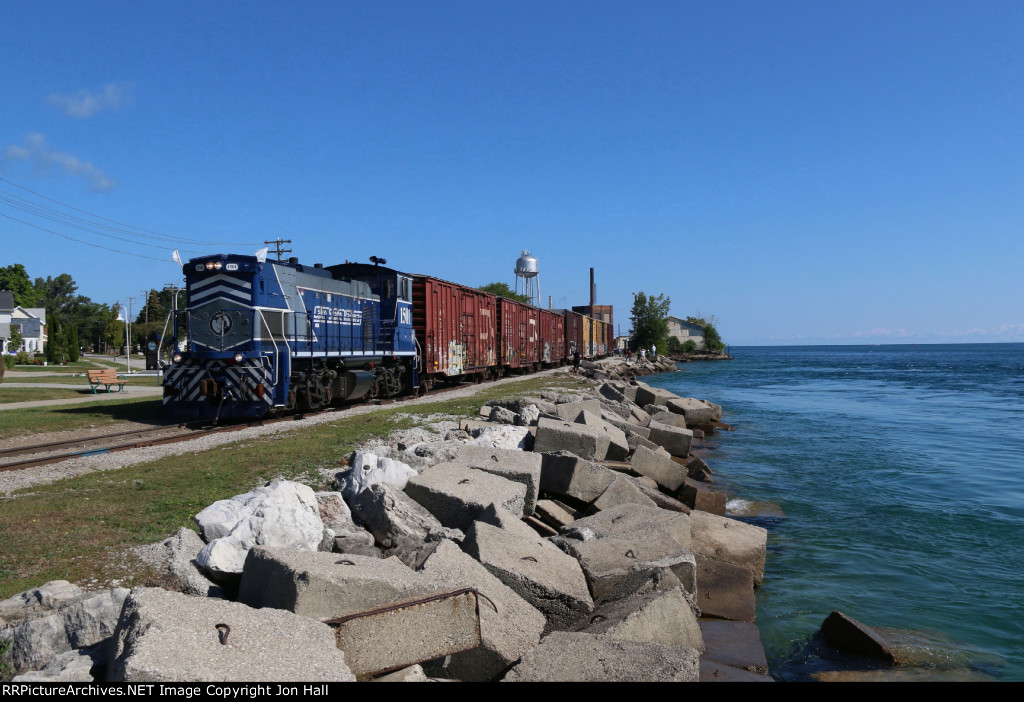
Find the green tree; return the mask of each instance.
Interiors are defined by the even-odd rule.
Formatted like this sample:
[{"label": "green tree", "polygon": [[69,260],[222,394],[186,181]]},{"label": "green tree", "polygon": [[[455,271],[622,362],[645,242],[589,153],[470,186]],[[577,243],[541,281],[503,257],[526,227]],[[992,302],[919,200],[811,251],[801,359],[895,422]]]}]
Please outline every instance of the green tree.
[{"label": "green tree", "polygon": [[635,294],[631,317],[633,325],[633,349],[650,349],[652,345],[656,347],[659,354],[667,351],[668,328],[667,318],[670,306],[670,298],[663,295],[647,296],[643,291]]},{"label": "green tree", "polygon": [[0,290],[7,290],[12,292],[14,305],[27,308],[40,306],[38,295],[24,266],[18,262],[8,266],[0,267]]},{"label": "green tree", "polygon": [[72,327],[69,334],[67,349],[68,353],[68,360],[73,363],[79,360],[80,350],[80,345],[78,329],[77,327]]},{"label": "green tree", "polygon": [[10,337],[7,343],[7,351],[12,354],[16,353],[20,350],[23,339],[20,325],[11,324],[10,329]]},{"label": "green tree", "polygon": [[494,282],[478,288],[479,290],[520,302],[529,304],[533,301],[529,297],[515,292],[505,283],[501,282]]},{"label": "green tree", "polygon": [[723,350],[725,346],[716,327],[718,320],[717,315],[710,315],[706,316],[688,316],[687,321],[702,326],[704,330],[704,349],[709,352],[714,353],[719,353]]}]

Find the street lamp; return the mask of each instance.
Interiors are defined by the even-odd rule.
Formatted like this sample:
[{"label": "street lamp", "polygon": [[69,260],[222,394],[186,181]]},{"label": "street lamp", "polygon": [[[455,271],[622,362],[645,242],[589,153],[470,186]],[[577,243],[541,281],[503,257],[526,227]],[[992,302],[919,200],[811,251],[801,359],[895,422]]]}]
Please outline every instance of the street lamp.
[{"label": "street lamp", "polygon": [[122,304],[116,321],[121,321],[125,323],[126,339],[126,373],[130,373],[130,323],[127,317],[129,314],[127,309]]}]

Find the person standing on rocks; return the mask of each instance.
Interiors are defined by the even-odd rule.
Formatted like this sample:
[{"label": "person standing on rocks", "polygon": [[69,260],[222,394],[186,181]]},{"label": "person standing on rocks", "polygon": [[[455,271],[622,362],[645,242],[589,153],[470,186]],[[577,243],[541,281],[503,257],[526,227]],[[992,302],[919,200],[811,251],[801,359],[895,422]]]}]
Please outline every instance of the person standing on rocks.
[{"label": "person standing on rocks", "polygon": [[572,372],[577,375],[580,371],[580,355],[578,347],[574,346],[572,355],[573,361],[573,368]]}]

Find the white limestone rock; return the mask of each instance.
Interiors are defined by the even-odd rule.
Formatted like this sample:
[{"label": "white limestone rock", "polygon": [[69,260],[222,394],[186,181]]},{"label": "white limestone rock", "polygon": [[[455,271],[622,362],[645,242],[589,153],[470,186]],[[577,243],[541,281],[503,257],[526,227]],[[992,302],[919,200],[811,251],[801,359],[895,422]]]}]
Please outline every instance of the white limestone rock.
[{"label": "white limestone rock", "polygon": [[197,556],[198,565],[215,576],[241,573],[248,550],[257,545],[316,551],[322,542],[324,529],[317,498],[313,490],[307,486],[291,481],[277,480],[249,493],[227,500],[218,501],[198,514],[195,519],[209,542]]},{"label": "white limestone rock", "polygon": [[406,463],[387,457],[381,457],[375,454],[362,452],[356,452],[352,467],[346,472],[339,474],[338,479],[342,494],[347,498],[354,497],[369,487],[378,483],[387,483],[403,491],[409,479],[418,473]]}]

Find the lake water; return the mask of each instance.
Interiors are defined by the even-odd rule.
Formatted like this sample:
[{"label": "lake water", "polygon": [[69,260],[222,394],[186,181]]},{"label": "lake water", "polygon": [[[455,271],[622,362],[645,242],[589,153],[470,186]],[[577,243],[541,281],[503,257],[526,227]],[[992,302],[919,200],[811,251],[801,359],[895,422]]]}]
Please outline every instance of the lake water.
[{"label": "lake water", "polygon": [[869,625],[928,631],[955,642],[940,652],[940,666],[961,667],[1005,680],[1024,681],[1024,344],[732,347],[733,361],[681,363],[679,371],[641,379],[677,393],[719,402],[736,431],[718,433],[706,440],[708,462],[720,487],[733,497],[777,505],[783,516],[766,516],[754,521],[769,529],[769,551],[764,583],[758,594],[758,623],[775,678],[804,680],[815,665],[808,661],[808,640],[831,610],[841,611]]}]

